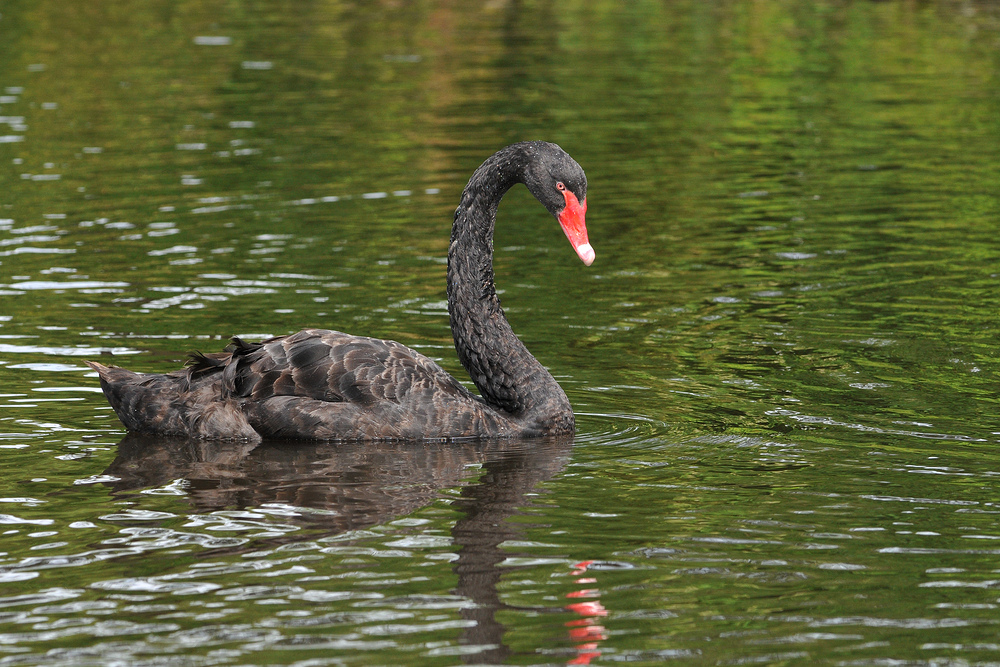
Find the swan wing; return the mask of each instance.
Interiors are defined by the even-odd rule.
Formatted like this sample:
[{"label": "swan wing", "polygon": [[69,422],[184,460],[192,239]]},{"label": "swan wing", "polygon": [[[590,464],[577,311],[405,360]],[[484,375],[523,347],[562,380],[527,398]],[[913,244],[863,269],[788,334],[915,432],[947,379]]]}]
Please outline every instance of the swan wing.
[{"label": "swan wing", "polygon": [[254,344],[235,339],[231,348],[231,357],[223,367],[223,391],[232,397],[260,401],[279,396],[294,396],[332,403],[350,403],[366,408],[372,408],[381,403],[403,404],[440,393],[452,396],[475,399],[473,395],[431,359],[397,342],[346,334],[336,331],[308,329],[289,336],[280,337]]},{"label": "swan wing", "polygon": [[195,361],[190,377],[221,370],[222,399],[238,402],[252,427],[264,437],[325,439],[446,438],[504,434],[508,428],[507,419],[485,404],[429,358],[397,342],[350,335],[335,331],[311,329],[253,344],[236,339],[225,355],[209,355]]}]

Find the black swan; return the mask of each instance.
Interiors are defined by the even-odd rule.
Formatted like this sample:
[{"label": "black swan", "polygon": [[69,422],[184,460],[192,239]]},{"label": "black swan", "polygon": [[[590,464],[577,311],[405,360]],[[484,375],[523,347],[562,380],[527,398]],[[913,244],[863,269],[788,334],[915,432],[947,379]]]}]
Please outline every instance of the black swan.
[{"label": "black swan", "polygon": [[477,397],[429,358],[397,342],[313,329],[252,344],[234,337],[224,353],[194,355],[186,368],[163,375],[138,373],[87,361],[100,375],[102,390],[123,424],[132,432],[199,438],[259,441],[263,438],[331,440],[414,439],[480,437],[528,437],[573,433],[576,425],[570,403],[562,388],[512,331],[496,294],[492,261],[494,224],[500,199],[515,184],[521,182],[555,216],[582,261],[589,266],[595,258],[585,226],[587,180],[584,171],[564,150],[552,143],[535,141],[512,144],[490,157],[471,176],[455,214],[448,256],[447,291],[451,326],[458,355],[483,397]]}]

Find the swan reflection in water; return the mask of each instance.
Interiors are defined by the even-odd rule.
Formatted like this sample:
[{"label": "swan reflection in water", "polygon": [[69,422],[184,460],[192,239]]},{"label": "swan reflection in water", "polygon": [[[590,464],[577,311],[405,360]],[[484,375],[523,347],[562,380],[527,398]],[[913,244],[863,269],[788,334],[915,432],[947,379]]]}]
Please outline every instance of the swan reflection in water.
[{"label": "swan reflection in water", "polygon": [[[262,444],[175,439],[130,434],[119,444],[117,457],[104,473],[118,479],[109,483],[116,495],[163,486],[183,478],[186,497],[198,512],[248,508],[274,503],[322,511],[300,513],[293,520],[309,525],[308,538],[287,534],[277,538],[263,538],[269,544],[316,538],[315,530],[332,535],[382,524],[408,514],[436,500],[444,489],[461,487],[460,497],[451,504],[462,513],[451,531],[458,558],[452,563],[459,582],[453,592],[474,603],[459,610],[463,618],[475,622],[464,629],[461,644],[484,647],[484,651],[463,657],[466,662],[498,664],[512,653],[502,639],[506,628],[496,620],[496,611],[512,607],[502,602],[497,588],[502,575],[513,570],[499,565],[514,553],[500,547],[505,542],[522,538],[521,524],[507,520],[532,504],[527,498],[540,483],[558,474],[569,460],[573,436],[509,440],[454,442],[388,442],[342,443],[266,442]],[[249,546],[222,550],[232,554],[261,548],[261,539]],[[469,467],[481,465],[479,479],[471,478]],[[561,612],[562,606],[532,611]]]}]

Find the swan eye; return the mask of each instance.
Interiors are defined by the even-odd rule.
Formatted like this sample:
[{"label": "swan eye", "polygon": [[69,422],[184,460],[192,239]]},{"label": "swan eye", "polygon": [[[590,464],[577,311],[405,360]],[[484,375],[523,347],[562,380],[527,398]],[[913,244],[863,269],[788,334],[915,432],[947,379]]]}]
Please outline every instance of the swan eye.
[{"label": "swan eye", "polygon": [[564,183],[562,182],[557,182],[556,185],[557,190],[561,191],[565,191],[566,187]]}]

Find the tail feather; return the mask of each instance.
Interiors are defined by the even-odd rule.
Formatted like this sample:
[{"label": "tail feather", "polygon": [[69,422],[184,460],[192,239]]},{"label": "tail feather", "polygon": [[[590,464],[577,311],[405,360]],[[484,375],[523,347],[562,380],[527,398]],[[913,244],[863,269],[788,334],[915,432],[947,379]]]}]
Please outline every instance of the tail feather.
[{"label": "tail feather", "polygon": [[262,342],[254,343],[248,342],[234,335],[230,340],[230,344],[225,348],[227,352],[231,353],[235,356],[241,356],[257,350],[264,346]]},{"label": "tail feather", "polygon": [[232,358],[232,354],[227,352],[206,354],[197,351],[190,354],[189,358],[185,365],[187,371],[183,371],[187,378],[188,385],[184,390],[190,389],[190,383],[210,374],[222,371]]},{"label": "tail feather", "polygon": [[259,441],[260,437],[249,424],[237,403],[222,397],[220,374],[214,375],[209,371],[223,367],[213,355],[199,355],[207,362],[194,361],[203,366],[165,375],[136,373],[117,367],[111,367],[95,362],[85,362],[100,375],[102,389],[108,401],[121,421],[130,432],[214,439],[230,439]]}]

